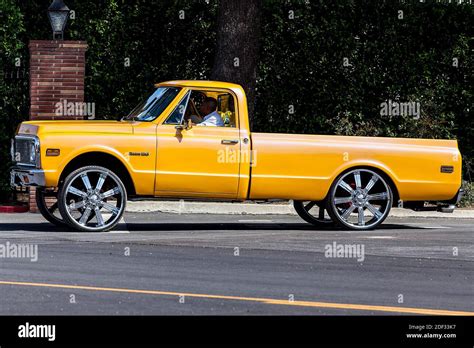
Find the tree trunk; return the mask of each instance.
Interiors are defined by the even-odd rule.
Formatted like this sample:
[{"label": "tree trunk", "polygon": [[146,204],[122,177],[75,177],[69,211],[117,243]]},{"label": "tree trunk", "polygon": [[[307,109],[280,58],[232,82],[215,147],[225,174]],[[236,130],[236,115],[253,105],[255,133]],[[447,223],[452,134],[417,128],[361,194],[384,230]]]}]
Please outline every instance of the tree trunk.
[{"label": "tree trunk", "polygon": [[211,80],[224,81],[240,84],[244,89],[247,95],[249,118],[252,122],[255,102],[255,90],[260,37],[261,0],[222,0],[219,2],[218,17],[217,48],[211,75]]}]

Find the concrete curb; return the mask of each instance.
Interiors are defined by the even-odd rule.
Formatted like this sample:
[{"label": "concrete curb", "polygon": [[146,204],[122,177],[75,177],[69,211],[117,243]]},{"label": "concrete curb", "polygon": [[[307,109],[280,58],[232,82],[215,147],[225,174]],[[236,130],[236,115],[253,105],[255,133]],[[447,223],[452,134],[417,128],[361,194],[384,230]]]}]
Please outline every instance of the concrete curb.
[{"label": "concrete curb", "polygon": [[[186,214],[219,214],[242,215],[297,215],[293,207],[292,202],[286,203],[239,203],[217,202],[198,202],[181,200],[179,201],[144,201],[128,202],[126,212],[156,212]],[[468,209],[456,209],[454,213],[426,212],[416,212],[408,209],[392,208],[390,216],[395,217],[409,217],[432,218],[474,218],[474,210]]]}]

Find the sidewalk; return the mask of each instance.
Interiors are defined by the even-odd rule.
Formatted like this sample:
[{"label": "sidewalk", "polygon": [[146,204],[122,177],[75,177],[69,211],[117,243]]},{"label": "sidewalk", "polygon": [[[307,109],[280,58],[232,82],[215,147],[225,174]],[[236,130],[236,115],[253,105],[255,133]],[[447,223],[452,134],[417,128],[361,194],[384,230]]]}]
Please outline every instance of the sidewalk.
[{"label": "sidewalk", "polygon": [[[266,203],[238,203],[216,202],[205,202],[185,201],[182,200],[178,201],[147,201],[127,202],[127,212],[160,212],[184,214],[225,214],[248,215],[297,215],[293,207],[292,202]],[[444,218],[474,218],[474,209],[457,209],[452,213],[442,213],[434,211],[416,212],[408,209],[392,208],[390,216],[397,217]]]}]

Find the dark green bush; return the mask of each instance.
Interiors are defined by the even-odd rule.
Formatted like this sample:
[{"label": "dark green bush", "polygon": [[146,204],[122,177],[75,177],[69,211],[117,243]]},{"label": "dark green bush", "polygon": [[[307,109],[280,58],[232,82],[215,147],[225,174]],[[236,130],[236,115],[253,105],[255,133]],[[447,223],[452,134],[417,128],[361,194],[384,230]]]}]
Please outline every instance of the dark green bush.
[{"label": "dark green bush", "polygon": [[8,198],[10,191],[9,183],[10,151],[10,140],[18,123],[27,118],[26,112],[28,103],[26,96],[27,82],[25,78],[25,64],[26,62],[21,53],[24,45],[20,37],[24,31],[23,22],[23,17],[19,9],[13,0],[1,0],[0,5],[0,94],[2,100],[0,100],[0,201]]}]

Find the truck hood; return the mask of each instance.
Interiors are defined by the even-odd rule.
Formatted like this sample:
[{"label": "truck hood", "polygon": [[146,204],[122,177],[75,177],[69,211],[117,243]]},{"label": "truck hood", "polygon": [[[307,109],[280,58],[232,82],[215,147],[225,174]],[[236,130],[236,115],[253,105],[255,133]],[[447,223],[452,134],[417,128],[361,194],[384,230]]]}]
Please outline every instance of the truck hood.
[{"label": "truck hood", "polygon": [[48,120],[46,121],[33,121],[23,122],[18,129],[18,134],[28,134],[41,136],[41,134],[50,133],[80,133],[125,134],[133,133],[133,127],[132,122],[110,120],[106,121],[99,121],[89,120],[85,121],[81,120],[68,121]]}]

